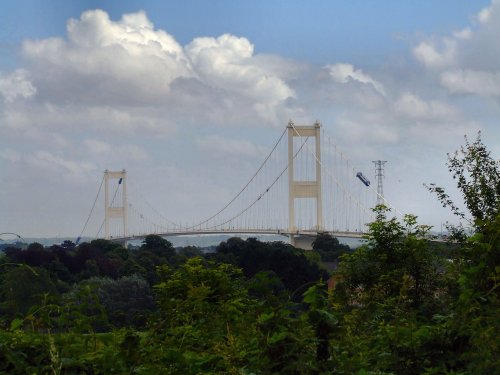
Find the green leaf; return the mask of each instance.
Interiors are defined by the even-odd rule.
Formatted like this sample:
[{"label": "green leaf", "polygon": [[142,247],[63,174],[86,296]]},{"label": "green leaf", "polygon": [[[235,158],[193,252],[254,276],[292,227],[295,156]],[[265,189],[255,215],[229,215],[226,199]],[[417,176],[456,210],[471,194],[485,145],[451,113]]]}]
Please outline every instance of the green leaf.
[{"label": "green leaf", "polygon": [[23,325],[24,321],[23,319],[17,318],[13,320],[12,321],[10,325],[10,330],[13,331],[17,330],[18,329]]},{"label": "green leaf", "polygon": [[287,337],[288,333],[287,331],[283,331],[281,332],[276,332],[271,335],[268,340],[268,344],[272,344],[271,345],[278,343],[280,341],[281,341]]}]

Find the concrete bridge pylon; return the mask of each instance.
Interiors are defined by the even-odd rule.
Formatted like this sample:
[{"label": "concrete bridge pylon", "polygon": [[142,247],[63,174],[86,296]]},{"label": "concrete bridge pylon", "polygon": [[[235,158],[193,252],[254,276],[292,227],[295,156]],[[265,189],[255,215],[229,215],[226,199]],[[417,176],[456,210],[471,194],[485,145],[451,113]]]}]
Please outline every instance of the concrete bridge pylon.
[{"label": "concrete bridge pylon", "polygon": [[[288,131],[288,174],[289,178],[288,185],[288,192],[289,198],[288,202],[289,216],[289,226],[288,231],[292,233],[297,231],[295,220],[295,199],[311,198],[315,199],[316,205],[316,224],[315,228],[318,232],[323,231],[323,226],[321,172],[321,124],[318,122],[311,126],[300,126],[296,125],[290,120],[287,127]],[[315,161],[315,176],[314,180],[295,180],[294,162],[296,155],[293,141],[295,137],[306,137],[315,139],[314,155]],[[290,234],[290,243],[295,246],[295,234]]]},{"label": "concrete bridge pylon", "polygon": [[[118,171],[110,171],[106,169],[104,172],[104,180],[105,194],[104,198],[105,208],[105,217],[104,221],[105,233],[105,238],[110,240],[110,224],[112,220],[116,218],[122,220],[124,238],[128,236],[128,225],[127,208],[128,204],[127,199],[126,170]],[[110,193],[109,188],[110,180],[118,180],[118,185],[114,191],[113,196],[110,201]],[[121,204],[115,202],[116,196],[121,186]]]}]

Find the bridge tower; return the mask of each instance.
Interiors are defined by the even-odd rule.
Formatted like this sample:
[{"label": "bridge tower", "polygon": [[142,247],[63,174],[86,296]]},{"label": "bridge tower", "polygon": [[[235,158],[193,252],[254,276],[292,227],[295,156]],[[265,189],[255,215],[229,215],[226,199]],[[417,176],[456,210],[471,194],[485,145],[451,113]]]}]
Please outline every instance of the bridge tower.
[{"label": "bridge tower", "polygon": [[[105,229],[105,238],[110,239],[110,224],[113,219],[121,219],[123,227],[123,235],[125,238],[128,234],[127,205],[126,173],[126,170],[118,171],[110,171],[106,169],[104,173],[105,195],[104,199],[105,205],[105,219],[104,223]],[[118,184],[113,192],[113,195],[110,202],[110,193],[109,186],[110,180],[118,180]],[[121,189],[121,205],[114,202],[117,195]]]},{"label": "bridge tower", "polygon": [[[316,226],[315,228],[318,232],[323,230],[322,198],[321,181],[321,159],[320,144],[321,124],[318,122],[311,126],[295,126],[291,120],[288,124],[288,164],[289,186],[289,232],[293,233],[298,231],[295,222],[295,200],[303,198],[314,198],[316,202]],[[294,137],[306,137],[315,139],[314,163],[315,165],[315,178],[312,180],[295,180],[294,169],[294,157],[296,152],[293,141]],[[292,244],[296,243],[292,233],[290,240]]]}]

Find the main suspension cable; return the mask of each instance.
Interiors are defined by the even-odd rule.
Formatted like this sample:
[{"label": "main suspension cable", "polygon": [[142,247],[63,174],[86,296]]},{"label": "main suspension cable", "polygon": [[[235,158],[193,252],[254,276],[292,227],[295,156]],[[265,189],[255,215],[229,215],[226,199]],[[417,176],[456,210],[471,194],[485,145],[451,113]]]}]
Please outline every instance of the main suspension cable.
[{"label": "main suspension cable", "polygon": [[281,141],[287,130],[286,127],[270,152],[257,170],[251,178],[241,190],[221,209],[219,211],[208,218],[202,221],[197,224],[190,227],[184,228],[187,230],[193,229],[202,225],[208,222],[228,208],[245,190],[255,178],[259,173],[267,162]]},{"label": "main suspension cable", "polygon": [[[247,211],[257,203],[262,197],[268,193],[275,184],[287,170],[289,168],[289,164],[287,162],[287,165],[269,186],[260,194],[258,196],[251,204],[241,211],[238,214],[227,220],[222,223],[213,226],[208,228],[209,229],[214,229],[222,226],[230,222],[239,217],[244,213]],[[294,155],[292,159],[295,159],[302,149],[306,143],[309,138],[308,136]]]},{"label": "main suspension cable", "polygon": [[104,175],[100,183],[99,188],[94,201],[91,209],[83,227],[79,236],[76,238],[75,243],[77,245],[81,239],[84,232],[87,226],[92,214],[101,191],[104,180]]}]

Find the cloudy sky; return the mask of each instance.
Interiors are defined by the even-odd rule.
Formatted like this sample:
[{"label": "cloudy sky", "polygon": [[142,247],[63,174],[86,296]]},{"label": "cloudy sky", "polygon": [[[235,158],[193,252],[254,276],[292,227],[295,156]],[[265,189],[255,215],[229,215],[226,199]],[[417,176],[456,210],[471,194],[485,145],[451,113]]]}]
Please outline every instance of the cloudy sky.
[{"label": "cloudy sky", "polygon": [[169,218],[185,222],[205,217],[222,206],[250,177],[290,119],[299,124],[311,124],[318,119],[356,166],[374,180],[373,159],[387,160],[385,186],[386,198],[402,212],[417,214],[422,222],[437,226],[451,218],[421,184],[433,182],[452,189],[453,184],[445,165],[447,152],[454,152],[463,142],[464,134],[474,138],[478,130],[497,159],[500,152],[500,1],[443,0],[439,1],[229,1],[64,1],[18,0],[0,2],[0,232],[15,232],[25,236],[78,236],[91,206],[105,169],[127,169],[130,185]]}]

